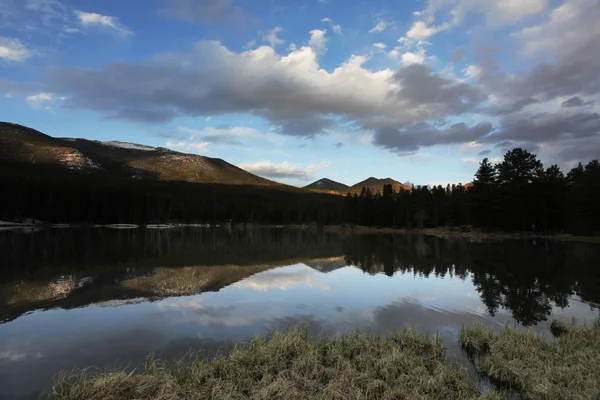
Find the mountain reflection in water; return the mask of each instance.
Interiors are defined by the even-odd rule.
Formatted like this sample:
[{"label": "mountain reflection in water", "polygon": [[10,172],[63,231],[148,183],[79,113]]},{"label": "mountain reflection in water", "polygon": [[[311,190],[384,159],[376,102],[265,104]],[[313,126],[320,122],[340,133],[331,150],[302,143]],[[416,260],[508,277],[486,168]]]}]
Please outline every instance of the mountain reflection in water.
[{"label": "mountain reflection in water", "polygon": [[304,323],[314,332],[333,334],[358,329],[383,332],[409,326],[428,332],[440,332],[448,344],[454,343],[461,326],[478,321],[495,325],[510,323],[542,329],[552,317],[590,319],[598,315],[600,296],[599,244],[524,240],[479,242],[421,236],[381,234],[346,235],[305,230],[271,229],[237,230],[200,229],[150,230],[66,229],[0,233],[0,397],[34,397],[50,387],[53,374],[79,365],[134,367],[151,351],[172,358],[191,349],[204,350],[207,354],[260,333]]}]

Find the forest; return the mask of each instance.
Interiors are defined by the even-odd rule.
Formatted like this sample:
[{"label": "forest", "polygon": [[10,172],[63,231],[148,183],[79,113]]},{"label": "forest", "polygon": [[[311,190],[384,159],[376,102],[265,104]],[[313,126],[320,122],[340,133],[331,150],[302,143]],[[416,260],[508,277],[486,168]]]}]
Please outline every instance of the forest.
[{"label": "forest", "polygon": [[3,164],[0,169],[0,220],[16,220],[30,218],[56,223],[134,223],[138,224],[172,222],[217,223],[229,220],[235,223],[344,225],[403,228],[467,227],[489,231],[534,231],[540,233],[567,233],[594,235],[600,233],[600,164],[597,159],[585,165],[580,164],[566,174],[556,165],[545,168],[535,154],[516,148],[506,153],[502,161],[494,166],[487,158],[482,160],[471,185],[421,186],[395,192],[391,186],[384,186],[382,193],[364,189],[360,194],[341,196],[284,188],[273,188],[245,185],[206,184],[113,178],[65,170],[57,167],[19,164]]},{"label": "forest", "polygon": [[591,235],[600,233],[600,165],[597,159],[584,166],[580,163],[565,175],[556,164],[545,168],[536,155],[519,148],[506,152],[502,162],[494,165],[486,158],[481,161],[471,186],[454,185],[429,187],[417,186],[410,191],[394,192],[391,187],[384,187],[383,193],[372,193],[368,190],[363,190],[360,195],[346,196],[345,219],[350,224],[372,226],[422,228],[468,226],[490,231],[532,231],[544,233],[571,233]]}]

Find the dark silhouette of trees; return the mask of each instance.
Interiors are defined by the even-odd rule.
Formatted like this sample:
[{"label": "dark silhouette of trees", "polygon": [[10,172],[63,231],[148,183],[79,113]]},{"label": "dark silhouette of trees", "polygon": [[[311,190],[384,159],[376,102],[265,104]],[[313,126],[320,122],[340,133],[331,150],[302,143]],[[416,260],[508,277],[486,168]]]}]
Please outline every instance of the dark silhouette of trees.
[{"label": "dark silhouette of trees", "polygon": [[494,166],[487,157],[482,160],[471,185],[417,186],[396,192],[391,185],[385,185],[380,193],[364,187],[360,194],[340,196],[305,191],[244,185],[200,184],[170,181],[136,180],[67,171],[57,167],[19,164],[0,165],[0,220],[31,218],[52,222],[103,223],[147,223],[170,222],[222,223],[229,220],[236,223],[293,224],[344,224],[379,227],[414,228],[453,227],[457,229],[471,229],[552,233],[566,232],[575,234],[594,235],[600,234],[600,164],[596,159],[586,165],[580,164],[565,175],[557,165],[545,169],[535,154],[516,148],[506,153],[502,162]]},{"label": "dark silhouette of trees", "polygon": [[567,232],[579,234],[598,234],[600,225],[600,194],[600,163],[596,160],[584,165],[580,164],[566,175],[555,164],[545,169],[536,155],[518,147],[506,153],[502,162],[494,166],[487,157],[482,160],[471,185],[448,185],[445,189],[440,186],[413,186],[412,190],[393,191],[391,187],[385,189],[381,195],[365,190],[359,195],[348,196],[346,203],[345,220],[351,224],[386,227],[421,228],[469,226],[484,230],[519,231],[532,231],[540,233],[552,233]]}]

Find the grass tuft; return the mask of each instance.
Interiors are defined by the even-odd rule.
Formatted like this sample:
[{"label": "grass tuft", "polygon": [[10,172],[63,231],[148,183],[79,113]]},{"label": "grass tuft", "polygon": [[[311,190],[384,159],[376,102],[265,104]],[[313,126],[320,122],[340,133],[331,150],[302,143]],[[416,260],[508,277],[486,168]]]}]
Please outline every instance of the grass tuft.
[{"label": "grass tuft", "polygon": [[551,329],[557,338],[553,343],[549,343],[531,330],[523,333],[507,327],[497,334],[491,329],[478,325],[463,330],[460,337],[461,345],[466,351],[476,354],[475,365],[478,370],[498,382],[521,394],[521,398],[549,399],[593,399],[600,398],[600,336],[599,321],[595,322],[592,328],[576,324],[570,324],[556,321],[551,324]]},{"label": "grass tuft", "polygon": [[461,368],[444,364],[444,347],[438,338],[432,340],[412,330],[406,330],[384,338],[378,336],[355,333],[330,339],[311,340],[305,330],[297,329],[284,333],[278,332],[267,338],[255,338],[245,345],[236,346],[228,356],[221,355],[209,361],[197,357],[186,363],[181,362],[168,364],[150,357],[138,375],[110,371],[94,375],[83,372],[58,377],[49,398],[62,400],[79,399],[157,399],[161,400],[182,399],[370,399],[478,399],[497,400],[505,397],[498,392],[492,391],[480,395],[475,384]]},{"label": "grass tuft", "polygon": [[563,321],[557,320],[556,319],[552,321],[550,325],[550,329],[552,333],[555,337],[559,337],[569,332],[569,325]]}]

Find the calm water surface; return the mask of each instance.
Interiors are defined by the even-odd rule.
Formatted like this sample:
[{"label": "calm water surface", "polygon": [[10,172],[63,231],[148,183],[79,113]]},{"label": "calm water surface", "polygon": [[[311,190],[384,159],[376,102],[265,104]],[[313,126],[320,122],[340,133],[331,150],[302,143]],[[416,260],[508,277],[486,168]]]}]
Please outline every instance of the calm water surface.
[{"label": "calm water surface", "polygon": [[538,241],[475,242],[403,235],[346,235],[286,229],[243,230],[191,229],[169,230],[81,230],[67,229],[30,232],[0,232],[0,398],[34,398],[51,387],[53,376],[60,371],[86,366],[135,368],[150,352],[172,359],[194,349],[211,353],[259,334],[304,323],[314,332],[333,334],[358,329],[385,333],[408,325],[432,334],[439,331],[448,347],[451,358],[467,363],[456,344],[461,326],[480,321],[500,328],[507,323],[547,332],[547,324],[552,318],[588,320],[598,317],[600,304],[600,245]]}]

